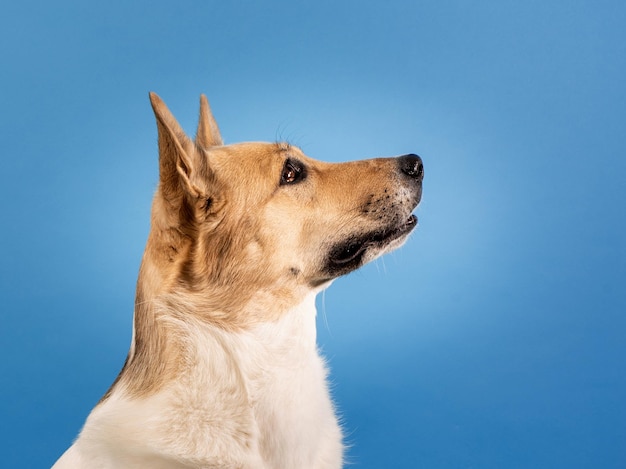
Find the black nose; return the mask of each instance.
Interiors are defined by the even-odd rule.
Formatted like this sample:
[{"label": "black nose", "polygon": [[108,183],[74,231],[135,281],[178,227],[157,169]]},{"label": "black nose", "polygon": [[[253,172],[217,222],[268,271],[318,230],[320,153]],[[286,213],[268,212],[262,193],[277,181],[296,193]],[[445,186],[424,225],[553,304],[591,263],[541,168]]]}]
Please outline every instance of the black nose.
[{"label": "black nose", "polygon": [[419,181],[423,180],[424,174],[424,170],[422,160],[420,157],[414,154],[408,154],[398,158],[398,162],[400,170],[406,175],[410,177]]}]

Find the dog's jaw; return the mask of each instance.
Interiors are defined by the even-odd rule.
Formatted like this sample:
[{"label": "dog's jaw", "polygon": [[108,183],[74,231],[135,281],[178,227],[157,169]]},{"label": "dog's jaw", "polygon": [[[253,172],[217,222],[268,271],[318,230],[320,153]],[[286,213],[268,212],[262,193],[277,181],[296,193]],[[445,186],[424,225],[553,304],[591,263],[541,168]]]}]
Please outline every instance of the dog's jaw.
[{"label": "dog's jaw", "polygon": [[329,251],[324,269],[329,278],[333,278],[344,275],[381,256],[403,245],[417,225],[417,219],[416,215],[410,215],[403,223],[382,229],[363,234],[356,235],[332,246]]}]

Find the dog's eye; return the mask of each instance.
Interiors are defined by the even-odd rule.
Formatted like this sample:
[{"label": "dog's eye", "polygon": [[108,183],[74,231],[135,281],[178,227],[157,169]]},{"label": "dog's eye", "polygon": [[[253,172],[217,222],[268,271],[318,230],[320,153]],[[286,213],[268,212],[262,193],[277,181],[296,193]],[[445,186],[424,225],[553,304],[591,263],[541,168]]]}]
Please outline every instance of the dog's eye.
[{"label": "dog's eye", "polygon": [[285,161],[283,168],[280,181],[280,185],[293,184],[303,180],[305,177],[306,173],[304,165],[300,162],[296,160],[290,158]]}]

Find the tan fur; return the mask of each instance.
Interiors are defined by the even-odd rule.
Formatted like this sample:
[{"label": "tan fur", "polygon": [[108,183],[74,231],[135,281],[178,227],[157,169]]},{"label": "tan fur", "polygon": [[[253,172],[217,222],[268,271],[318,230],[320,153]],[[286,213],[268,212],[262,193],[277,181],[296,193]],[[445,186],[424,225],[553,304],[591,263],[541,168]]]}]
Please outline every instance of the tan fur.
[{"label": "tan fur", "polygon": [[[152,205],[151,228],[138,277],[132,345],[122,371],[93,413],[92,421],[107,421],[97,409],[121,397],[139,402],[159,402],[167,397],[171,422],[184,422],[183,427],[172,429],[172,441],[203,427],[207,433],[188,439],[192,442],[206,441],[206,435],[232,427],[232,440],[241,442],[242,451],[257,451],[249,444],[260,445],[260,454],[272,454],[273,439],[262,431],[258,442],[254,436],[263,412],[249,413],[256,405],[249,382],[264,382],[263,372],[237,356],[209,357],[220,365],[207,364],[202,342],[214,343],[211,354],[257,336],[270,343],[277,330],[305,327],[296,316],[282,326],[284,316],[297,314],[303,300],[328,285],[333,279],[402,244],[413,225],[410,215],[421,196],[421,160],[418,175],[399,169],[398,158],[384,158],[337,164],[324,163],[305,156],[300,149],[285,143],[244,143],[224,146],[206,97],[200,96],[200,118],[195,141],[190,140],[160,98],[151,92],[150,99],[157,120],[160,178]],[[207,420],[216,416],[209,407],[207,417],[197,409],[205,406],[201,398],[190,398],[194,389],[205,389],[196,376],[200,369],[212,376],[211,366],[233,371],[212,384],[211,395],[227,397],[213,408],[222,409],[221,423],[207,426]],[[306,180],[296,184],[281,184],[287,160],[297,160],[306,170]],[[357,262],[339,263],[336,250],[349,249],[351,240],[363,249]],[[268,348],[255,352],[260,359],[277,362]],[[291,348],[299,349],[303,344],[283,333]],[[180,445],[190,456],[203,453],[199,448]],[[93,424],[83,432],[91,435]],[[314,351],[314,342],[305,346]],[[184,460],[184,453],[175,457]]]}]

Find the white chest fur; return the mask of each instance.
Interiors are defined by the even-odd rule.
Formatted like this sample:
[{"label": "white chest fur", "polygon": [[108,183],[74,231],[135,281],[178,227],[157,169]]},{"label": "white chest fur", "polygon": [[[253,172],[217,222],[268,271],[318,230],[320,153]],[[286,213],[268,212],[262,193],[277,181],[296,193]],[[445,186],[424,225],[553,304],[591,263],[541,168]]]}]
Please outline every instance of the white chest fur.
[{"label": "white chest fur", "polygon": [[312,293],[306,300],[275,323],[265,324],[245,332],[229,332],[203,325],[178,324],[178,330],[188,344],[185,367],[187,371],[157,394],[144,398],[130,398],[121,390],[117,390],[91,413],[79,438],[54,468],[76,467],[103,468],[139,467],[266,468],[339,468],[342,464],[341,434],[327,389],[325,367],[316,350],[315,313],[315,298]]}]

